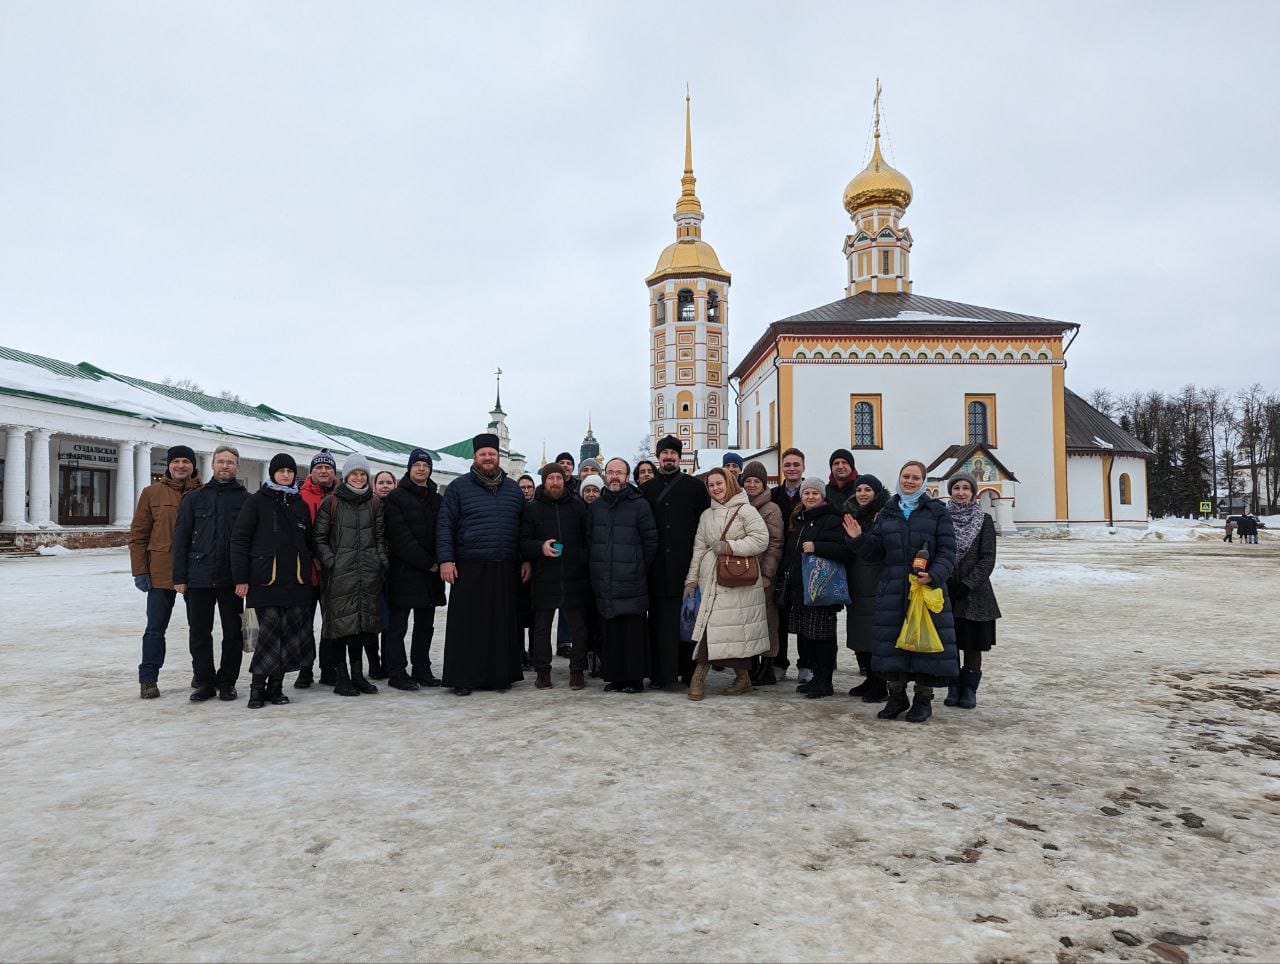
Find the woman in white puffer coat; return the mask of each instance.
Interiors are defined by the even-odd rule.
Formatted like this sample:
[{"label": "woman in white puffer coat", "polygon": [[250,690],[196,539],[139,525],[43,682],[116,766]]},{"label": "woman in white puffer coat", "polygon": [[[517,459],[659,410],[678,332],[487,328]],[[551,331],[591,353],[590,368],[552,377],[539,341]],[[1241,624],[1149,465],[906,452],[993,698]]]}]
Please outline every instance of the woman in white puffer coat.
[{"label": "woman in white puffer coat", "polygon": [[770,650],[765,594],[760,576],[751,586],[725,587],[717,583],[717,557],[724,555],[757,557],[768,548],[769,534],[765,522],[730,473],[715,467],[705,478],[712,504],[700,517],[691,564],[685,582],[685,597],[701,589],[701,599],[693,633],[696,667],[690,686],[689,700],[703,700],[706,678],[711,663],[735,670],[735,678],[725,695],[740,695],[752,691],[749,673],[752,657]]}]

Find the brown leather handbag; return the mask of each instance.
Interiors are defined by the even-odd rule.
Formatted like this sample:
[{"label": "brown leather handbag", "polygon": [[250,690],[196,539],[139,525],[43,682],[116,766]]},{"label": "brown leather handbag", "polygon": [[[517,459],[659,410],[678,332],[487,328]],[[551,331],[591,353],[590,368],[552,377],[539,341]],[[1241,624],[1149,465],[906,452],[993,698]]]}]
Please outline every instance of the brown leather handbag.
[{"label": "brown leather handbag", "polygon": [[[760,575],[758,559],[753,556],[719,555],[716,564],[716,577],[718,585],[729,588],[755,585]],[[742,507],[738,507],[729,518],[719,540],[724,542],[730,527]]]}]

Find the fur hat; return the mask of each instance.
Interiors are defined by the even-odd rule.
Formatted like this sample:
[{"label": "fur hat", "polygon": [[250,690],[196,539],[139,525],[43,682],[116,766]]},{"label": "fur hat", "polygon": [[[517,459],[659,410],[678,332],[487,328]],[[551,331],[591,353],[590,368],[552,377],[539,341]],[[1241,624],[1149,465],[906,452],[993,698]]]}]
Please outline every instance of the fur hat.
[{"label": "fur hat", "polygon": [[311,459],[309,466],[309,471],[314,469],[318,465],[328,465],[336,470],[337,466],[336,461],[328,449],[324,448]]},{"label": "fur hat", "polygon": [[408,458],[406,469],[411,469],[415,463],[421,461],[426,462],[429,467],[433,468],[433,460],[431,455],[425,448],[416,447],[411,452]]},{"label": "fur hat", "polygon": [[767,471],[763,464],[754,460],[745,464],[741,474],[743,482],[748,478],[756,478],[767,486],[768,482],[768,476]]},{"label": "fur hat", "polygon": [[976,497],[978,490],[978,485],[976,480],[973,475],[967,472],[962,471],[956,473],[949,478],[947,482],[947,492],[949,496],[953,488],[958,482],[963,481],[967,482],[970,486],[973,497]]},{"label": "fur hat", "polygon": [[274,482],[275,473],[282,468],[286,468],[292,471],[296,478],[297,470],[297,465],[295,459],[287,453],[281,453],[272,457],[269,464],[268,473],[268,478]]},{"label": "fur hat", "polygon": [[477,452],[483,448],[491,448],[496,451],[500,451],[499,440],[497,435],[493,433],[486,432],[475,435],[472,441],[473,445],[473,453]]},{"label": "fur hat", "polygon": [[822,479],[816,476],[804,478],[799,491],[802,493],[807,489],[815,489],[825,497],[826,491],[826,482]]},{"label": "fur hat", "polygon": [[176,445],[169,448],[167,452],[166,464],[174,461],[175,459],[184,458],[191,462],[194,467],[197,463],[196,455],[191,447],[184,445]]},{"label": "fur hat", "polygon": [[655,449],[655,455],[661,455],[662,452],[670,449],[675,451],[678,455],[682,455],[683,451],[683,444],[681,440],[672,435],[668,435],[659,441]]},{"label": "fur hat", "polygon": [[358,453],[353,453],[344,460],[341,470],[341,476],[344,481],[351,472],[358,470],[363,470],[367,476],[371,474],[370,466],[367,458]]}]

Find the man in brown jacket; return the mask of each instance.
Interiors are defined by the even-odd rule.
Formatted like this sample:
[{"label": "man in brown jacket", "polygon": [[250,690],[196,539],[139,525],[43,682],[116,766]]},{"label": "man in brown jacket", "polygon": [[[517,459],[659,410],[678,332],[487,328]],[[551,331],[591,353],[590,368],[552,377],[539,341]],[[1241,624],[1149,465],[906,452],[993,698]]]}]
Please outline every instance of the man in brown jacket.
[{"label": "man in brown jacket", "polygon": [[142,661],[139,666],[140,695],[143,700],[160,696],[157,684],[159,670],[164,662],[166,650],[166,633],[176,597],[173,581],[173,532],[180,504],[186,494],[200,487],[202,482],[193,476],[196,458],[193,449],[179,444],[168,450],[166,476],[144,489],[132,520],[129,538],[131,569],[135,586],[147,594],[147,623],[142,642]]}]

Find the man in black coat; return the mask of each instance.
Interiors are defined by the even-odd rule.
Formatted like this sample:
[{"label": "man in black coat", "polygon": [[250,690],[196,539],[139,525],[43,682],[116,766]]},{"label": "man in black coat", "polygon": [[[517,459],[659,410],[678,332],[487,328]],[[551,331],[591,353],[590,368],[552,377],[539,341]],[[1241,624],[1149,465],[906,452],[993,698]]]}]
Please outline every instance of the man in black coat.
[{"label": "man in black coat", "polygon": [[542,484],[532,501],[526,504],[522,515],[520,545],[522,557],[532,564],[531,595],[533,615],[530,652],[538,689],[551,688],[551,627],[556,610],[560,613],[561,623],[571,627],[570,689],[579,690],[585,687],[588,635],[585,614],[590,597],[588,558],[590,536],[587,505],[567,491],[565,471],[558,463],[549,463],[540,470]]},{"label": "man in black coat", "polygon": [[575,461],[571,453],[565,451],[556,456],[556,463],[564,470],[565,488],[571,495],[578,496],[580,483],[575,474]]},{"label": "man in black coat", "polygon": [[[788,448],[782,454],[780,465],[782,482],[771,490],[771,499],[779,508],[782,514],[784,527],[784,539],[792,533],[792,515],[800,504],[800,492],[806,468],[805,454],[797,448]],[[784,599],[777,602],[779,647],[770,667],[766,667],[766,661],[762,659],[760,684],[766,684],[770,681],[762,677],[767,668],[778,679],[784,678],[790,663],[788,658],[789,610]],[[805,671],[811,678],[811,667],[804,667]]]},{"label": "man in black coat", "polygon": [[836,449],[829,457],[829,476],[825,493],[826,502],[840,512],[844,512],[846,503],[853,498],[857,473],[853,454],[847,449]]},{"label": "man in black coat", "polygon": [[[189,700],[202,703],[217,694],[222,701],[237,700],[236,684],[242,663],[242,600],[236,595],[231,563],[231,538],[238,515],[250,496],[237,477],[239,458],[237,449],[221,444],[213,453],[211,481],[182,500],[173,534],[174,589],[184,596],[189,628],[189,644],[196,683]],[[212,632],[215,605],[222,628],[221,658],[218,668],[214,669]]]},{"label": "man in black coat", "polygon": [[651,642],[650,671],[651,686],[660,689],[680,679],[687,683],[692,675],[693,644],[679,642],[679,618],[685,581],[692,558],[694,541],[702,512],[711,505],[706,486],[701,481],[681,472],[679,465],[682,449],[681,440],[669,435],[657,444],[659,474],[640,489],[652,508],[658,534],[658,551],[649,573],[650,597],[649,613]]},{"label": "man in black coat", "polygon": [[[430,654],[436,607],[445,605],[445,593],[436,556],[436,529],[441,500],[436,484],[431,478],[433,464],[430,452],[416,447],[409,456],[406,474],[386,498],[384,510],[389,562],[387,586],[389,625],[384,638],[384,659],[390,687],[404,690],[417,690],[421,686],[435,687],[441,685],[431,670]],[[413,669],[410,674],[404,644],[411,613],[414,620],[410,654]]]}]

